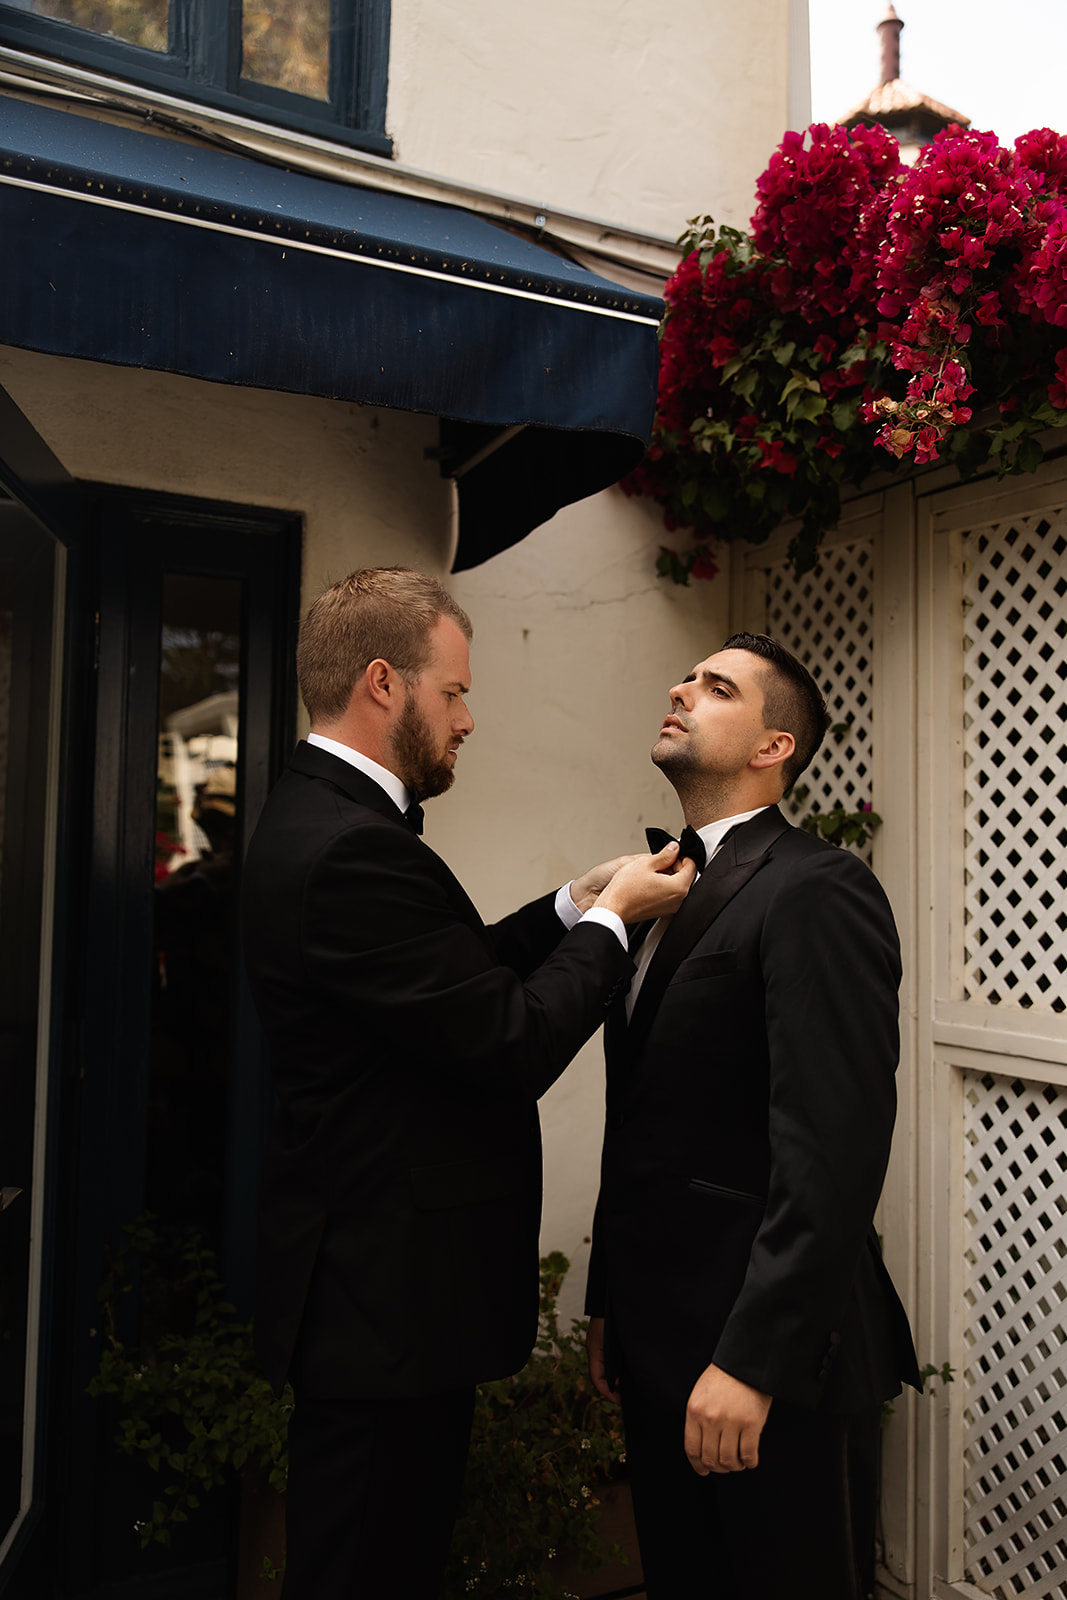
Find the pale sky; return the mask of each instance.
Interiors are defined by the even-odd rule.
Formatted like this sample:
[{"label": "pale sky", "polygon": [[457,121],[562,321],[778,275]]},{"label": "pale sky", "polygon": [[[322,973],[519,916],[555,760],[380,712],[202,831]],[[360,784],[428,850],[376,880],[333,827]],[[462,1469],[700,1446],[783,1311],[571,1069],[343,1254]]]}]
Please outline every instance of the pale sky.
[{"label": "pale sky", "polygon": [[[898,17],[905,23],[900,39],[902,80],[970,118],[974,129],[994,131],[1008,147],[1018,134],[1043,125],[1067,133],[1067,0],[893,0]],[[880,77],[880,38],[875,29],[886,13],[886,0],[809,0],[813,121],[833,122],[869,93]]]}]

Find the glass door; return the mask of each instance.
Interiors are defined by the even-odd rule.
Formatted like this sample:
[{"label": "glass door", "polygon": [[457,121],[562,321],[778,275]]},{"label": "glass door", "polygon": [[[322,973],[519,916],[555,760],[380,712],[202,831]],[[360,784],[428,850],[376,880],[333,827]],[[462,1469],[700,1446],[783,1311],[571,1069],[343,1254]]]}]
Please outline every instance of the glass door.
[{"label": "glass door", "polygon": [[42,527],[11,501],[0,502],[0,1567],[29,1513],[39,1478],[37,1447],[38,1347],[42,1276],[42,1224],[45,1184],[44,1164],[51,969],[48,958],[54,881],[59,660],[62,551]]},{"label": "glass door", "polygon": [[[269,1073],[240,958],[237,913],[242,855],[273,777],[287,758],[291,736],[293,639],[298,597],[299,528],[291,519],[115,494],[98,505],[98,649],[91,790],[85,812],[87,887],[84,919],[82,1051],[71,1211],[70,1360],[62,1376],[71,1437],[61,1453],[56,1502],[62,1506],[60,1593],[116,1582],[141,1583],[137,1600],[153,1595],[166,1570],[206,1562],[208,1589],[221,1592],[210,1570],[225,1557],[224,1519],[197,1516],[171,1551],[142,1549],[133,1529],[153,1494],[115,1449],[116,1420],[107,1402],[85,1397],[100,1353],[99,1286],[126,1227],[148,1212],[169,1260],[194,1233],[217,1254],[230,1298],[245,1317],[251,1314],[259,1162],[271,1108]],[[160,1333],[186,1331],[178,1322],[190,1310],[177,1286],[146,1274],[125,1302],[118,1337],[149,1361]]]},{"label": "glass door", "polygon": [[229,1066],[233,1045],[233,995],[237,973],[237,799],[241,776],[240,691],[242,640],[242,583],[235,578],[169,572],[162,575],[153,906],[153,951],[148,1067],[144,1206],[164,1227],[194,1230],[220,1255],[224,1244],[225,1180],[229,1116]]}]

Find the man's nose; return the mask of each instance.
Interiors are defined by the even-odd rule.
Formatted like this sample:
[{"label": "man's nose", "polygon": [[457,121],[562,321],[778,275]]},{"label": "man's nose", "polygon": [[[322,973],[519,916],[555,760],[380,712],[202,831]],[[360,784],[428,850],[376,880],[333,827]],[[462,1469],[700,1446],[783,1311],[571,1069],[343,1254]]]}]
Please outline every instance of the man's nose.
[{"label": "man's nose", "polygon": [[470,735],[474,731],[475,723],[473,717],[468,709],[464,704],[461,718],[458,725],[459,729],[463,733],[465,737]]},{"label": "man's nose", "polygon": [[686,686],[682,683],[674,686],[668,691],[670,703],[672,707],[679,704],[685,705],[685,690]]}]

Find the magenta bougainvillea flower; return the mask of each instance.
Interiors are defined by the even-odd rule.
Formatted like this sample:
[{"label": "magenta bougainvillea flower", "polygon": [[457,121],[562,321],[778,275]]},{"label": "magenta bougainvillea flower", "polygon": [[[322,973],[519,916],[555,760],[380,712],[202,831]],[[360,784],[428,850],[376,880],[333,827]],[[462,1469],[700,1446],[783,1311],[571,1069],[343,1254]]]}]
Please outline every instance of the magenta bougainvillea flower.
[{"label": "magenta bougainvillea flower", "polygon": [[[699,541],[694,552],[662,551],[661,569],[681,578],[709,571],[708,540],[762,539],[786,516],[802,523],[793,551],[798,570],[812,563],[819,535],[837,521],[841,483],[861,480],[880,461],[922,464],[948,455],[966,475],[994,456],[1001,470],[1030,470],[1042,458],[1037,432],[1067,421],[1067,137],[1037,129],[1005,149],[992,133],[949,128],[924,149],[911,169],[901,164],[896,143],[882,128],[814,126],[802,134],[788,133],[759,181],[750,235],[713,227],[710,217],[690,226],[680,266],[667,285],[658,413],[649,457],[623,487],[659,499],[670,527],[691,529]],[[975,408],[996,419],[984,429],[975,426]]]}]

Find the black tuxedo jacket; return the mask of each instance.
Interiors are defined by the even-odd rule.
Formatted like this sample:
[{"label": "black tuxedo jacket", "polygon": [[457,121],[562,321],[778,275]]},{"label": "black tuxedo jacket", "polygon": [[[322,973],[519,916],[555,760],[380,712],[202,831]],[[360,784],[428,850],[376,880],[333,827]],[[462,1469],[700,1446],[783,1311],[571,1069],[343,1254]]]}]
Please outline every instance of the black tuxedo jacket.
[{"label": "black tuxedo jacket", "polygon": [[536,1333],[541,1157],[536,1101],[603,1019],[605,1006],[633,972],[632,964],[609,929],[584,923],[565,935],[549,895],[488,930],[450,870],[413,832],[381,788],[332,753],[301,743],[263,812],[249,849],[243,877],[244,942],[251,987],[270,1048],[278,1108],[263,1173],[256,1327],[261,1363],[276,1388],[291,1373],[302,1392],[323,1397],[418,1396],[504,1375],[523,1366]]},{"label": "black tuxedo jacket", "polygon": [[907,1320],[882,1262],[871,1222],[886,1170],[894,1119],[899,951],[891,910],[876,879],[858,858],[793,828],[774,807],[735,829],[693,888],[651,961],[628,1025],[621,1005],[614,1008],[607,1031],[607,1124],[586,1310],[608,1318],[609,1362],[668,1405],[683,1408],[696,1377],[712,1362],[762,1391],[801,1405],[849,1412],[874,1405],[919,1379]]}]

